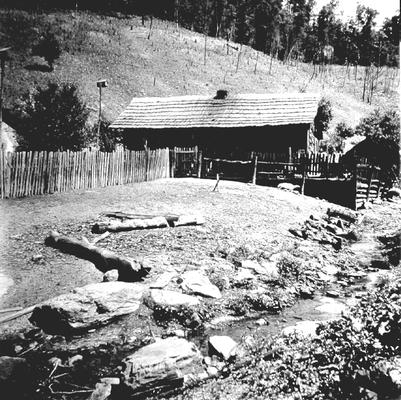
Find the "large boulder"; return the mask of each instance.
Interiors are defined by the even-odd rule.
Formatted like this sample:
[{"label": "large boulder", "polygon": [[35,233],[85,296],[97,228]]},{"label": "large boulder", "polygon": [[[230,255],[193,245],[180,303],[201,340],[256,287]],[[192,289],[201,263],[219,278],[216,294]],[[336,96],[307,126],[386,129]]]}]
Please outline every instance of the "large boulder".
[{"label": "large boulder", "polygon": [[71,293],[58,296],[43,303],[36,307],[33,312],[30,321],[44,330],[45,332],[53,334],[70,334],[74,332],[86,330],[106,324],[117,317],[135,312],[139,308],[146,286],[140,283],[114,282],[99,283],[92,284],[79,288],[74,289]]},{"label": "large boulder", "polygon": [[202,357],[196,345],[182,338],[171,337],[164,339],[159,339],[154,343],[143,347],[123,360],[125,367],[123,371],[124,376],[124,380],[123,384],[131,395],[144,396],[149,393],[161,392],[170,388],[184,386],[185,376],[196,374],[202,369],[201,362]]},{"label": "large boulder", "polygon": [[186,271],[182,276],[182,281],[181,285],[184,290],[190,293],[193,293],[208,297],[219,299],[221,296],[220,290],[214,285],[210,281],[208,277],[201,272],[193,270],[194,271]]}]

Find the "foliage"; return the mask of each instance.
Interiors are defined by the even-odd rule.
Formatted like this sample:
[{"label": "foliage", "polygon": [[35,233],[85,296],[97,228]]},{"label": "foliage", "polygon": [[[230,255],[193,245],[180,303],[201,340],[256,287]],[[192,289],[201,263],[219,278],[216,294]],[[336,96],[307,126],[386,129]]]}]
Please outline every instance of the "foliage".
[{"label": "foliage", "polygon": [[53,71],[54,67],[54,62],[60,57],[61,53],[61,47],[59,42],[54,33],[49,29],[48,29],[40,39],[38,43],[32,48],[32,54],[42,57],[47,61],[49,65],[50,71]]},{"label": "foliage", "polygon": [[372,147],[372,151],[366,155],[381,166],[383,170],[388,172],[392,170],[396,176],[398,176],[399,168],[399,148],[400,120],[399,113],[395,110],[381,110],[377,109],[361,120],[355,129],[355,133],[361,135],[366,136],[373,145]]},{"label": "foliage", "polygon": [[[387,56],[381,61],[393,67],[397,63],[398,45],[397,37],[398,33],[397,16],[387,21],[382,29],[376,31],[375,22],[377,11],[359,4],[354,18],[344,23],[336,17],[337,0],[332,0],[319,11],[316,21],[311,23],[311,16],[314,0],[264,0],[260,1],[250,0],[239,1],[235,0],[196,0],[165,1],[161,3],[155,0],[100,0],[96,2],[89,0],[72,1],[68,0],[2,0],[5,6],[29,9],[86,9],[101,12],[113,12],[134,13],[144,16],[148,15],[175,21],[187,28],[213,36],[218,36],[252,46],[259,50],[278,55],[280,59],[285,61],[291,57],[298,58],[299,49],[307,61],[319,61],[322,46],[328,45],[333,46],[335,63],[359,62],[366,66],[377,62],[378,54],[382,53]],[[382,44],[378,45],[378,39],[381,35]]]},{"label": "foliage", "polygon": [[[347,315],[321,325],[317,331],[317,337],[313,339],[304,339],[296,335],[268,340],[262,335],[255,334],[247,354],[242,358],[240,367],[233,367],[232,380],[243,387],[243,398],[252,399],[279,398],[306,398],[318,400],[329,399],[369,399],[366,389],[376,391],[380,398],[399,395],[399,389],[392,384],[386,369],[393,357],[401,355],[401,281],[393,279],[391,285],[366,295],[356,307]],[[229,389],[222,387],[223,391]]]},{"label": "foliage", "polygon": [[96,137],[98,145],[100,150],[106,152],[111,152],[115,150],[117,146],[121,144],[123,140],[123,136],[121,133],[112,131],[109,129],[110,121],[106,120],[102,117],[100,124],[100,131],[98,136],[98,124],[95,124],[93,128],[93,134],[92,132],[93,137]]},{"label": "foliage", "polygon": [[316,137],[322,138],[324,133],[327,131],[331,120],[333,116],[331,103],[328,99],[322,98],[319,103],[317,113],[314,120],[314,128]]},{"label": "foliage", "polygon": [[341,138],[346,139],[351,137],[355,135],[355,133],[352,127],[351,127],[344,122],[341,122],[337,124],[335,128],[335,135]]},{"label": "foliage", "polygon": [[47,150],[51,151],[62,150],[79,150],[87,146],[91,138],[87,128],[88,111],[85,105],[79,98],[77,87],[72,84],[64,84],[60,86],[54,83],[50,83],[44,88],[38,87],[35,93],[27,95],[23,98],[21,104],[16,107],[15,112],[20,115],[20,126],[18,126],[19,142],[21,149],[32,150]]}]

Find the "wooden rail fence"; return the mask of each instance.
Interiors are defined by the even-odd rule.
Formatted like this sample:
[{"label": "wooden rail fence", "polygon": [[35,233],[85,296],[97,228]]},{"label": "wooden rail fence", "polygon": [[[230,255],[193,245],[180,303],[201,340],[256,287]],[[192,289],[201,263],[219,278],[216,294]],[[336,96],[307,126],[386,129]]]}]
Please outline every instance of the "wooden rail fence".
[{"label": "wooden rail fence", "polygon": [[92,188],[155,180],[170,177],[169,149],[157,149],[157,150],[139,151],[120,150],[108,153],[99,151],[59,152],[49,152],[43,151],[6,153],[0,149],[0,198],[11,198],[67,191],[73,189],[88,189]]}]

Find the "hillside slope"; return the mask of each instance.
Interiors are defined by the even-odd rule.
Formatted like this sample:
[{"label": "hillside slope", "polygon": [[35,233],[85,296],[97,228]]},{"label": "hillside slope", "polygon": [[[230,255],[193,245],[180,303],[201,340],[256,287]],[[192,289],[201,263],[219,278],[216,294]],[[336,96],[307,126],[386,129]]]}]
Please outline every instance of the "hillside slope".
[{"label": "hillside slope", "polygon": [[[11,18],[34,18],[34,30],[38,31],[49,24],[62,41],[63,52],[53,72],[42,72],[38,66],[46,65],[43,59],[25,54],[14,55],[11,67],[7,71],[5,86],[5,105],[10,108],[21,95],[37,84],[44,84],[49,80],[64,82],[75,82],[92,113],[92,120],[96,119],[98,107],[98,91],[95,81],[101,78],[108,79],[109,87],[103,91],[103,109],[106,117],[112,120],[120,113],[134,96],[165,96],[195,94],[214,95],[217,89],[226,89],[231,93],[264,93],[309,91],[318,92],[328,97],[334,105],[334,123],[344,121],[353,125],[357,123],[360,117],[378,105],[397,106],[398,102],[397,84],[386,94],[380,92],[374,97],[372,106],[361,101],[363,71],[360,67],[356,81],[352,70],[347,78],[345,67],[333,66],[327,76],[311,79],[313,66],[301,63],[292,66],[286,65],[244,45],[239,56],[239,44],[230,43],[236,50],[230,47],[228,55],[226,41],[207,37],[206,42],[206,64],[204,64],[205,36],[177,27],[173,23],[154,19],[151,33],[148,20],[143,27],[139,17],[119,18],[86,13],[65,13],[37,14],[33,17],[23,12],[0,10],[0,22]],[[0,26],[0,44],[6,45],[8,30],[11,23]],[[392,80],[396,82],[397,71],[385,71],[381,84],[381,88],[390,75],[394,75]]]}]

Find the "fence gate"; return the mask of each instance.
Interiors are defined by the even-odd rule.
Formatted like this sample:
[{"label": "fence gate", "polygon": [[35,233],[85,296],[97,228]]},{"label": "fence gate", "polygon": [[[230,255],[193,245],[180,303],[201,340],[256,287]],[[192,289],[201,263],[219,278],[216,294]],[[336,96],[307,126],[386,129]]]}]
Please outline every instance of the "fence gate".
[{"label": "fence gate", "polygon": [[200,173],[199,168],[200,163],[199,160],[202,156],[197,146],[190,148],[181,148],[175,147],[170,150],[170,166],[171,170],[170,175],[172,177],[187,177],[192,176],[196,177]]}]

